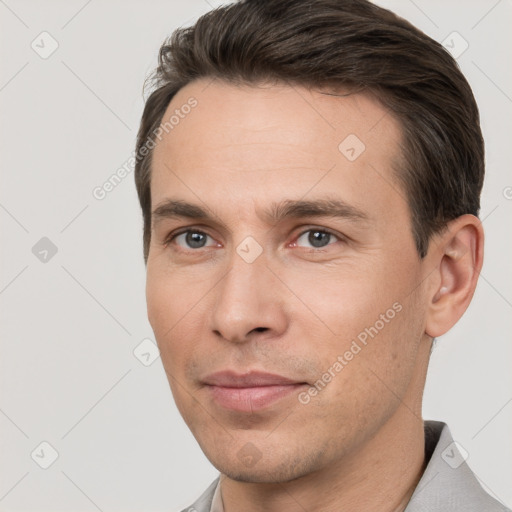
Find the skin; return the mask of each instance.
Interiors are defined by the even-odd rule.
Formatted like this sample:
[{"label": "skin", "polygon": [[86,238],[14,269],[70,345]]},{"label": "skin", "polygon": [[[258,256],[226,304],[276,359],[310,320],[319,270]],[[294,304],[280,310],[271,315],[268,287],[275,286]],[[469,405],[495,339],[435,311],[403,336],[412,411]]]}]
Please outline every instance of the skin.
[{"label": "skin", "polygon": [[[177,407],[208,459],[221,473],[221,490],[225,511],[340,511],[397,511],[403,511],[425,467],[421,404],[432,339],[446,332],[460,318],[472,298],[483,259],[483,232],[479,220],[470,214],[457,218],[431,240],[427,257],[420,259],[413,241],[410,214],[405,195],[394,176],[393,167],[400,155],[401,125],[375,99],[361,94],[339,97],[290,85],[239,86],[205,79],[192,82],[178,92],[167,109],[164,120],[193,96],[199,104],[157,143],[153,156],[151,192],[153,210],[170,198],[188,201],[208,210],[214,219],[154,218],[147,268],[147,298],[148,314]],[[201,380],[209,373],[229,369],[242,374],[254,369],[279,374],[313,386],[351,346],[352,341],[398,302],[402,309],[305,405],[296,392],[262,410],[247,414],[219,407]],[[315,199],[338,198],[366,213],[366,221],[326,217],[286,218],[273,225],[259,213],[275,201]],[[367,148],[356,160],[350,162],[337,147],[350,134],[356,134]],[[264,250],[252,263],[245,262],[236,248],[250,235]],[[185,234],[166,242],[181,227],[206,233],[203,247],[191,246]],[[316,247],[309,234],[326,228],[335,235],[323,235],[324,247]],[[251,464],[242,455],[253,455]]]}]

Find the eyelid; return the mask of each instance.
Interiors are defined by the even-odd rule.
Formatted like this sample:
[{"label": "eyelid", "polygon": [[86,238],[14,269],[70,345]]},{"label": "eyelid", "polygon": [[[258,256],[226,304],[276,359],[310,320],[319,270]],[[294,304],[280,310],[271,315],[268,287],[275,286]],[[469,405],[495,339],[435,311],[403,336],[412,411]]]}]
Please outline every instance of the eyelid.
[{"label": "eyelid", "polygon": [[[166,236],[162,243],[166,247],[175,240],[175,238],[182,234],[189,232],[193,232],[202,234],[215,240],[213,236],[209,234],[202,228],[191,226],[187,226],[173,231]],[[296,235],[293,238],[293,244],[296,244],[297,241],[301,236],[310,231],[318,231],[327,233],[335,237],[340,241],[347,241],[349,238],[329,228],[320,226],[311,225],[304,228]],[[189,249],[195,252],[199,249]],[[320,250],[323,248],[318,248],[316,249]]]},{"label": "eyelid", "polygon": [[310,231],[314,231],[325,232],[337,237],[338,238],[343,239],[342,235],[334,231],[329,228],[318,226],[312,226],[308,227],[302,231],[297,235],[299,237],[306,233]]},{"label": "eyelid", "polygon": [[[296,244],[298,239],[308,232],[313,231],[323,232],[331,235],[338,239],[338,241],[344,242],[348,240],[348,238],[341,234],[331,229],[326,227],[316,226],[309,226],[301,231],[296,237],[295,235],[293,244]],[[324,247],[319,248],[312,248],[317,252],[321,251]],[[326,247],[333,244],[328,244]]]},{"label": "eyelid", "polygon": [[[204,230],[200,228],[196,228],[192,226],[188,226],[186,227],[180,228],[168,234],[163,240],[162,244],[166,247],[173,242],[175,238],[182,234],[190,232],[199,233],[211,238],[211,240],[215,238],[209,234]],[[197,249],[194,250],[197,251]]]}]

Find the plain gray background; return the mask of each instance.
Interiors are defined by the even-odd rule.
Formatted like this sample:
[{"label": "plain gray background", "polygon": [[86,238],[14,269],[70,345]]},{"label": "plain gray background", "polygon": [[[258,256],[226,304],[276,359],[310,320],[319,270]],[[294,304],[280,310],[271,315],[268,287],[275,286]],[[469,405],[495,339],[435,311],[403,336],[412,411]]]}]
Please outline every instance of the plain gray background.
[{"label": "plain gray background", "polygon": [[[1,254],[0,303],[2,311],[0,373],[0,511],[174,511],[189,505],[218,474],[200,450],[176,409],[145,312],[145,271],[142,255],[142,222],[131,173],[101,201],[92,195],[132,154],[143,105],[142,88],[144,77],[153,69],[160,44],[176,27],[190,24],[201,14],[220,3],[212,0],[164,1],[30,1],[0,0],[0,29],[1,183],[0,194]],[[512,507],[512,416],[511,327],[512,289],[511,254],[512,176],[510,172],[510,135],[512,126],[511,1],[386,0],[377,2],[411,21],[438,41],[448,41],[456,52],[464,50],[457,60],[470,83],[480,107],[487,154],[487,175],[482,200],[482,215],[486,236],[485,262],[474,300],[461,322],[438,342],[432,358],[425,394],[424,417],[448,422],[456,440],[469,452],[468,462],[486,489],[507,505]],[[52,462],[52,446],[59,456],[46,470],[41,467]]]}]

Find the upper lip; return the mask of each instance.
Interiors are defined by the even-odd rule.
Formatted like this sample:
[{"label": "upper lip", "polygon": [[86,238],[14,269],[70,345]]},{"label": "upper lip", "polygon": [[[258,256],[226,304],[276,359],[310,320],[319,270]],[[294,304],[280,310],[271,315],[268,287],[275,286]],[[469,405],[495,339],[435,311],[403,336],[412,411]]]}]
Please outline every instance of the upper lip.
[{"label": "upper lip", "polygon": [[302,382],[285,377],[281,375],[273,374],[257,371],[252,371],[242,374],[227,370],[214,373],[209,375],[203,379],[203,383],[207,385],[223,387],[242,388],[266,386],[279,385],[290,385],[302,383]]}]

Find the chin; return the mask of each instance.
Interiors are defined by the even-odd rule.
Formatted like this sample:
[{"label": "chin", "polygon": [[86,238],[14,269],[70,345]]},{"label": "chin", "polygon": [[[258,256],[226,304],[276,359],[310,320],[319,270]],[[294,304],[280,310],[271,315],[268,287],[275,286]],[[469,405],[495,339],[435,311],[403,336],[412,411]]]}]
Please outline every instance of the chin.
[{"label": "chin", "polygon": [[[211,463],[223,474],[232,480],[248,483],[258,483],[275,484],[289,482],[299,479],[318,470],[322,466],[321,453],[314,456],[297,453],[291,456],[286,457],[283,455],[280,460],[265,460],[264,456],[260,460],[244,458],[244,454],[239,452],[236,461],[225,459],[221,461],[208,457]],[[274,456],[278,455],[274,451]]]},{"label": "chin", "polygon": [[230,467],[223,470],[218,468],[220,472],[235,481],[247,483],[252,483],[279,484],[292,481],[297,479],[304,475],[301,474],[297,475],[296,472],[289,469],[285,471],[277,471],[273,468],[263,468],[253,469],[241,467]]}]

